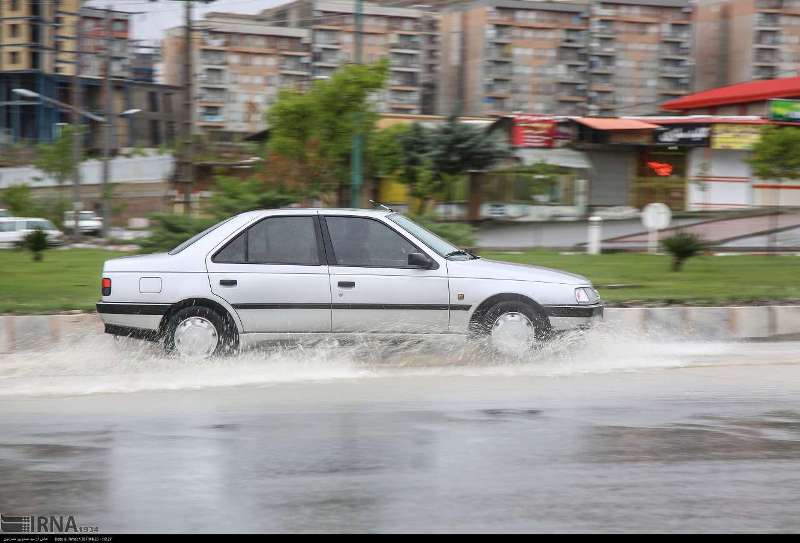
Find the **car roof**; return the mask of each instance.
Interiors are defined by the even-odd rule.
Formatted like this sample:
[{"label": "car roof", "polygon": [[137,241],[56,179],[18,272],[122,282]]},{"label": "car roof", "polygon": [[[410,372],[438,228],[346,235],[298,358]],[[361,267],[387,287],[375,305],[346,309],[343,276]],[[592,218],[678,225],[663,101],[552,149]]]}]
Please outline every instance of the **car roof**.
[{"label": "car roof", "polygon": [[383,217],[395,212],[389,210],[379,209],[335,208],[277,208],[273,209],[257,210],[243,213],[238,216],[243,217],[250,217],[254,218],[275,215],[300,214],[301,215],[315,214],[334,215],[352,215],[370,217]]}]

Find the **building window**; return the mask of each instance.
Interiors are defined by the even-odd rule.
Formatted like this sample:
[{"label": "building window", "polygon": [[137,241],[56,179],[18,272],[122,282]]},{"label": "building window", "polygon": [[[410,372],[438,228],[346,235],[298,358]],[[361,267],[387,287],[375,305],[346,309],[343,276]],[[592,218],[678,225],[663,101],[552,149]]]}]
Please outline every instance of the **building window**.
[{"label": "building window", "polygon": [[150,143],[152,147],[156,147],[161,145],[160,130],[160,122],[154,119],[149,121],[150,135]]},{"label": "building window", "polygon": [[11,25],[10,26],[10,37],[15,38],[19,36],[19,25],[17,24],[13,24]]},{"label": "building window", "polygon": [[12,64],[18,64],[19,62],[19,52],[13,51],[9,53],[9,63]]},{"label": "building window", "polygon": [[10,5],[10,11],[17,11],[19,8],[19,1],[17,0],[11,0]]},{"label": "building window", "polygon": [[158,96],[157,92],[153,91],[148,91],[148,110],[151,112],[159,112],[158,101]]}]

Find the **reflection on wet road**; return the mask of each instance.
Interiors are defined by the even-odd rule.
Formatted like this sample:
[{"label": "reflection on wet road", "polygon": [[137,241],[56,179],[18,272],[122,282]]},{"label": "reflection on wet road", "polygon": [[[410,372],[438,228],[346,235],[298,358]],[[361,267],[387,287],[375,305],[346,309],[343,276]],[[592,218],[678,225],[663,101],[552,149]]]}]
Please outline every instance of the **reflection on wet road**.
[{"label": "reflection on wet road", "polygon": [[796,344],[712,344],[634,340],[595,342],[564,353],[549,352],[527,361],[480,361],[436,353],[432,360],[415,351],[380,360],[354,350],[330,348],[253,355],[202,365],[140,357],[116,350],[73,347],[58,357],[43,351],[37,360],[0,357],[0,511],[17,514],[74,514],[80,524],[95,524],[105,532],[218,531],[798,531],[797,490],[800,486],[800,346]]}]

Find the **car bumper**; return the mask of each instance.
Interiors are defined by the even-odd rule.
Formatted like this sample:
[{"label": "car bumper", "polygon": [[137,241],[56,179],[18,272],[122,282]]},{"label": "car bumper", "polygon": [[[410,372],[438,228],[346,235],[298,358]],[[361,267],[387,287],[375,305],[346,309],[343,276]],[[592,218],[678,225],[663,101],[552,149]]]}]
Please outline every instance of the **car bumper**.
[{"label": "car bumper", "polygon": [[133,304],[98,302],[96,306],[98,314],[105,325],[106,332],[116,335],[133,335],[137,331],[145,331],[149,332],[158,331],[164,314],[169,310],[169,304]]},{"label": "car bumper", "polygon": [[604,307],[601,303],[591,305],[559,305],[545,306],[545,311],[548,317],[553,330],[560,331],[587,329],[602,321],[603,317]]}]

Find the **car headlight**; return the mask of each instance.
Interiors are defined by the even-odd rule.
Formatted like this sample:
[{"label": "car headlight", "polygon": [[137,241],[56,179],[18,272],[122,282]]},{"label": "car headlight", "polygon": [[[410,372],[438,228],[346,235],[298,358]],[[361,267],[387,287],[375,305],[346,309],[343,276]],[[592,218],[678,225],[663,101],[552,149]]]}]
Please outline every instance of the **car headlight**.
[{"label": "car headlight", "polygon": [[600,298],[598,293],[594,288],[586,287],[575,288],[575,297],[578,304],[592,304],[598,302]]}]

